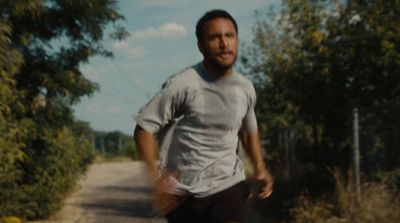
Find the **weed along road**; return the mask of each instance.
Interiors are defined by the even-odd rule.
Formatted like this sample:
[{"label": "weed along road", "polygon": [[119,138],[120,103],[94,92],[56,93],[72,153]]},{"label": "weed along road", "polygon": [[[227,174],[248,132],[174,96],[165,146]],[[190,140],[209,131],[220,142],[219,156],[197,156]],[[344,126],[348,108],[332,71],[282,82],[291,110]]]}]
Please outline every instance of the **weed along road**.
[{"label": "weed along road", "polygon": [[151,193],[145,173],[145,168],[142,162],[120,162],[118,163],[105,163],[95,164],[91,166],[87,173],[82,179],[80,183],[80,188],[67,199],[64,208],[57,214],[46,221],[36,221],[35,223],[103,223],[166,223],[164,219],[157,218],[151,215]]}]

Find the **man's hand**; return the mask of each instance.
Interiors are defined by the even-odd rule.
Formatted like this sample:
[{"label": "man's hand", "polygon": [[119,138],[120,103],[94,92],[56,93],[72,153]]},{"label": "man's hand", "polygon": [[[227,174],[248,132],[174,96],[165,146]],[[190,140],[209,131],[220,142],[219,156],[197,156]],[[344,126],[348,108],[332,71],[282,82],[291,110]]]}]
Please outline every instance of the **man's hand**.
[{"label": "man's hand", "polygon": [[270,173],[265,169],[260,169],[262,170],[257,170],[256,173],[255,177],[260,186],[258,197],[262,199],[264,199],[268,197],[272,194],[273,190],[273,183],[274,185],[273,179]]},{"label": "man's hand", "polygon": [[259,187],[258,191],[259,191],[258,197],[262,199],[269,197],[273,191],[273,179],[271,175],[265,167],[264,162],[262,156],[262,152],[260,140],[259,136],[258,131],[253,131],[255,132],[250,133],[242,129],[239,134],[243,146],[245,150],[249,156],[252,162],[255,169],[255,178]]},{"label": "man's hand", "polygon": [[154,198],[153,209],[156,214],[161,214],[165,215],[174,209],[178,206],[185,200],[180,197],[168,193],[168,191],[174,186],[170,178],[178,179],[179,175],[177,172],[167,173],[160,175],[157,162],[156,141],[154,135],[148,132],[139,126],[136,126],[134,134],[134,138],[138,149],[144,162],[145,162],[149,175],[150,181],[152,183],[154,194]]},{"label": "man's hand", "polygon": [[168,173],[170,174],[164,174],[154,181],[154,195],[153,212],[158,215],[165,215],[167,214],[176,208],[186,200],[186,197],[182,196],[179,196],[168,193],[170,189],[174,186],[173,182],[171,181],[171,177],[175,177],[174,178],[178,177],[178,174],[172,173]]}]

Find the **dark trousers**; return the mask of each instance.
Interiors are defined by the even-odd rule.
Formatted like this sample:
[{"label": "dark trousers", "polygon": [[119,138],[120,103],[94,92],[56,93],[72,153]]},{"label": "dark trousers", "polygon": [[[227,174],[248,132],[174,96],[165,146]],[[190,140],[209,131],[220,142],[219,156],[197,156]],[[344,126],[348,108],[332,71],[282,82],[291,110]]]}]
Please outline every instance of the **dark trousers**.
[{"label": "dark trousers", "polygon": [[233,222],[244,223],[246,222],[247,208],[247,204],[246,202],[250,192],[247,182],[243,181],[229,188],[217,193],[204,198],[189,197],[178,207],[166,216],[169,223],[222,223]]}]

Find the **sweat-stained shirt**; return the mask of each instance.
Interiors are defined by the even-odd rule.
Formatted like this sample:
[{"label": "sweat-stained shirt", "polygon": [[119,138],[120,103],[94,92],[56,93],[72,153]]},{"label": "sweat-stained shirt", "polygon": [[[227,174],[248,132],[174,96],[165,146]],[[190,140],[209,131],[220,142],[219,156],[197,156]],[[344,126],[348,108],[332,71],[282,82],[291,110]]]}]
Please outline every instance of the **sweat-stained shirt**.
[{"label": "sweat-stained shirt", "polygon": [[209,74],[201,62],[170,77],[163,85],[161,90],[143,107],[139,111],[135,118],[138,125],[148,132],[159,136],[160,162],[161,174],[168,173],[174,173],[174,177],[169,176],[175,186],[168,193],[198,197],[205,197],[228,188],[245,179],[244,168],[242,163],[238,156],[237,151],[239,143],[238,133],[240,129],[244,129],[251,133],[257,130],[257,124],[254,111],[256,96],[254,88],[251,82],[240,74],[235,72],[230,77],[214,78]]}]

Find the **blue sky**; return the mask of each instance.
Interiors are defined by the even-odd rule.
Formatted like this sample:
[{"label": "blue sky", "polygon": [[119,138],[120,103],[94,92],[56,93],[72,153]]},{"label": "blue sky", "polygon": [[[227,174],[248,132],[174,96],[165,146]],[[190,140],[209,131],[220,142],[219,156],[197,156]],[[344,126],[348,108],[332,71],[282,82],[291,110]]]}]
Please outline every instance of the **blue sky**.
[{"label": "blue sky", "polygon": [[237,21],[239,28],[239,38],[241,42],[250,43],[252,36],[252,28],[255,21],[254,11],[266,12],[272,6],[279,7],[281,0],[206,0],[199,1],[190,0],[120,0],[118,6],[121,13],[127,19],[120,23],[129,31],[130,36],[122,41],[116,41],[108,38],[104,39],[104,45],[114,53],[114,59],[92,58],[88,64],[83,65],[81,69],[87,78],[100,84],[100,90],[90,97],[84,97],[79,105],[74,107],[76,117],[81,120],[89,122],[92,128],[103,131],[119,131],[132,135],[134,124],[133,116],[138,110],[145,103],[160,89],[161,85],[168,77],[184,68],[201,61],[202,55],[198,52],[194,32],[197,20],[207,11],[218,8],[229,11]]}]

